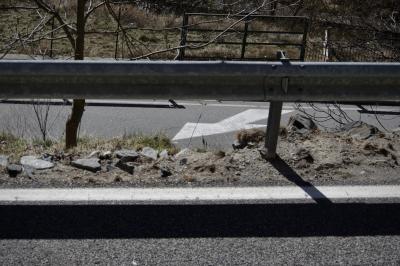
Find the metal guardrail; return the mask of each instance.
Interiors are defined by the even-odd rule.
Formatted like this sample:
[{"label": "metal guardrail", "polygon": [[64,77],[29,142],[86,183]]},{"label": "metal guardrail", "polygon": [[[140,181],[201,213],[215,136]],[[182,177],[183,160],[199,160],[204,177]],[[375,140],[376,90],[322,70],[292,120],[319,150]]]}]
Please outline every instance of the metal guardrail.
[{"label": "metal guardrail", "polygon": [[235,62],[215,61],[211,62],[187,61],[142,61],[126,62],[104,61],[0,61],[0,98],[64,98],[119,99],[123,98],[150,99],[201,99],[267,101],[271,102],[267,131],[266,147],[268,151],[266,157],[271,159],[275,156],[282,106],[282,102],[339,101],[366,102],[400,101],[400,63],[344,63],[274,62]]}]

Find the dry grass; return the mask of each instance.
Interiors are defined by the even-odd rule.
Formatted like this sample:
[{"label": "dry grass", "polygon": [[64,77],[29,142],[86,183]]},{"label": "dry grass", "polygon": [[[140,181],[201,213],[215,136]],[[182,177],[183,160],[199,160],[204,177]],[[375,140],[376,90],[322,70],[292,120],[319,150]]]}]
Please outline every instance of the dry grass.
[{"label": "dry grass", "polygon": [[[127,28],[128,35],[132,42],[131,49],[131,55],[120,32],[117,52],[117,58],[137,57],[150,52],[167,49],[178,46],[180,39],[180,32],[178,28],[182,25],[182,17],[172,14],[157,14],[143,10],[133,5],[122,5],[120,11],[117,5],[113,7],[115,13],[120,15],[122,25]],[[11,11],[0,13],[0,43],[1,47],[11,40],[16,31],[14,23],[18,20],[19,30],[28,33],[40,19],[35,11],[15,12]],[[85,41],[85,56],[92,57],[114,57],[116,48],[116,34],[87,34]],[[89,18],[86,25],[86,31],[102,31],[113,32],[117,31],[117,25],[110,15],[105,7],[96,10]],[[238,57],[240,53],[240,47],[212,45],[202,49],[187,52],[196,56],[225,58]],[[17,53],[37,55],[50,55],[50,40],[44,40],[39,42],[23,45],[18,45],[9,53]],[[235,19],[230,19],[210,17],[191,17],[189,23],[200,23],[199,28],[213,28],[224,29],[236,21]],[[69,57],[73,56],[73,50],[67,39],[53,41],[53,56],[58,57]],[[60,1],[52,0],[62,14],[68,14],[68,20],[73,23],[75,15],[75,1]],[[219,33],[202,34],[198,32],[192,33],[188,39],[197,40],[209,40]],[[249,29],[258,30],[272,29],[270,24],[260,21],[252,21]],[[223,41],[242,41],[242,33],[228,33],[218,40]],[[172,59],[177,55],[175,50],[149,57],[153,59]],[[262,50],[261,54],[257,49],[252,49],[245,55],[249,57],[258,57],[262,54],[270,54]],[[265,38],[259,38],[249,35],[249,41],[265,41]],[[240,22],[233,28],[237,30],[243,30],[244,23]],[[51,25],[46,25],[42,32],[47,32],[51,30]],[[269,50],[273,56],[276,52],[273,47],[269,48],[263,48]],[[56,36],[60,36],[64,33],[60,30],[56,32]],[[268,36],[270,40],[282,37]],[[159,31],[165,28],[169,30]]]},{"label": "dry grass", "polygon": [[[151,135],[137,134],[125,136],[119,138],[105,139],[90,137],[84,137],[79,139],[77,147],[67,151],[68,153],[75,154],[82,154],[86,155],[96,150],[103,151],[114,151],[120,149],[131,149],[140,150],[145,147],[151,147],[159,151],[166,149],[171,154],[176,154],[179,150],[164,133],[159,133]],[[57,154],[64,151],[64,141],[48,141],[44,142],[39,140],[28,140],[16,137],[12,135],[4,133],[0,133],[0,154],[9,155],[11,161],[15,162],[19,161],[20,157],[24,155],[49,153],[50,154]]]}]

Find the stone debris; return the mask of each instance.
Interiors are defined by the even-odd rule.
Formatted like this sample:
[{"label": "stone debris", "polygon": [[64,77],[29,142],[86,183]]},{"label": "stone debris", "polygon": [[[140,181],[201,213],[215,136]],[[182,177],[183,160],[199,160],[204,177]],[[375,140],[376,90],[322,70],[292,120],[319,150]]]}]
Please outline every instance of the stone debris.
[{"label": "stone debris", "polygon": [[101,170],[101,166],[99,162],[99,159],[95,158],[87,158],[85,159],[78,159],[71,162],[71,165],[77,168],[90,171],[92,172],[96,172]]},{"label": "stone debris", "polygon": [[235,150],[242,149],[246,147],[246,144],[241,142],[238,140],[234,140],[234,142],[232,144],[233,149]]},{"label": "stone debris", "polygon": [[360,121],[355,121],[357,122],[352,122],[347,124],[342,127],[342,130],[346,132],[350,136],[354,139],[361,140],[365,140],[377,135],[381,133],[379,129],[376,127],[365,123]]},{"label": "stone debris", "polygon": [[7,171],[10,177],[15,177],[22,172],[23,169],[21,165],[15,164],[9,164],[7,167]]},{"label": "stone debris", "polygon": [[292,130],[301,134],[305,134],[310,132],[311,131],[317,130],[317,126],[316,125],[312,119],[303,115],[297,114],[289,118],[288,126],[287,127],[291,130]]},{"label": "stone debris", "polygon": [[55,158],[55,156],[51,154],[47,153],[45,153],[39,158],[45,161],[52,162]]},{"label": "stone debris", "polygon": [[9,157],[4,155],[0,155],[0,166],[5,167],[7,167],[8,163],[8,159]]},{"label": "stone debris", "polygon": [[33,178],[34,178],[35,171],[36,170],[28,166],[24,166],[23,169],[27,176],[32,179]]},{"label": "stone debris", "polygon": [[125,162],[121,160],[119,160],[115,165],[115,166],[124,171],[128,173],[133,175],[134,173],[135,166],[133,162]]},{"label": "stone debris", "polygon": [[130,150],[122,149],[124,150],[119,150],[115,151],[115,153],[116,157],[120,159],[124,158],[124,161],[135,161],[139,156],[139,154],[134,150]]},{"label": "stone debris", "polygon": [[107,164],[106,167],[106,171],[109,172],[110,172],[116,169],[118,167],[116,167],[110,163],[111,164]]},{"label": "stone debris", "polygon": [[100,151],[97,150],[92,152],[86,157],[89,158],[98,158],[100,154]]},{"label": "stone debris", "polygon": [[157,160],[158,156],[158,152],[154,149],[149,147],[144,147],[141,152],[140,154],[145,157],[148,158],[152,159],[153,160]]},{"label": "stone debris", "polygon": [[301,149],[297,150],[294,156],[294,159],[298,168],[305,168],[314,163],[314,158],[309,150],[303,148],[299,148]]},{"label": "stone debris", "polygon": [[169,156],[168,152],[165,148],[164,150],[162,150],[159,154],[160,159],[167,159]]},{"label": "stone debris", "polygon": [[54,167],[54,163],[44,160],[38,158],[34,156],[22,156],[20,162],[23,166],[27,166],[32,168],[36,170],[40,170],[49,169]]},{"label": "stone debris", "polygon": [[193,154],[194,153],[191,149],[187,148],[185,148],[183,149],[176,154],[175,155],[175,159],[181,159],[185,157],[187,157]]},{"label": "stone debris", "polygon": [[160,176],[164,178],[172,175],[172,174],[171,170],[167,169],[169,168],[161,167],[160,170]]},{"label": "stone debris", "polygon": [[107,152],[103,152],[99,155],[99,159],[104,160],[108,160],[112,158],[112,152],[110,151],[105,151]]},{"label": "stone debris", "polygon": [[198,172],[200,172],[209,171],[210,173],[214,173],[216,170],[216,165],[214,164],[205,164],[203,165],[198,165],[193,167],[193,171],[194,170]]}]

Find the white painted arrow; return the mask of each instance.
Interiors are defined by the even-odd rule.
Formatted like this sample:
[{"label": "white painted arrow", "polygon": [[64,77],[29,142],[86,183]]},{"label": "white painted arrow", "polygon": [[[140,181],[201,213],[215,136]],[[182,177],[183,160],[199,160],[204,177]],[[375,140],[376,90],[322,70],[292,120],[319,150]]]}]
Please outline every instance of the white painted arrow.
[{"label": "white painted arrow", "polygon": [[[225,133],[239,130],[244,129],[250,129],[255,128],[266,127],[266,125],[258,124],[250,124],[250,123],[264,119],[268,117],[268,109],[250,109],[245,111],[228,118],[216,123],[186,123],[183,127],[175,136],[173,139],[174,141],[194,137],[206,136]],[[291,111],[287,110],[283,110],[282,114],[290,113]]]}]

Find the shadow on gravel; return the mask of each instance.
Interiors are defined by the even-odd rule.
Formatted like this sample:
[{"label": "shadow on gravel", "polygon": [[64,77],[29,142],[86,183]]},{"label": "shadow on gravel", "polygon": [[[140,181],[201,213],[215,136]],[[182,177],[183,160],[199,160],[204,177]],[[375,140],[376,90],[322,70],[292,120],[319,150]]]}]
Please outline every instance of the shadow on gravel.
[{"label": "shadow on gravel", "polygon": [[186,238],[209,237],[291,237],[314,236],[360,236],[383,235],[400,235],[400,204],[348,204],[344,203],[324,205],[318,204],[287,204],[196,205],[132,205],[62,206],[0,206],[0,239],[68,239],[123,238]]},{"label": "shadow on gravel", "polygon": [[321,192],[314,186],[310,183],[302,179],[302,177],[297,174],[287,163],[278,156],[274,159],[270,160],[267,161],[277,170],[278,170],[281,175],[287,178],[287,179],[303,189],[312,199],[319,204],[331,204],[332,202]]}]

